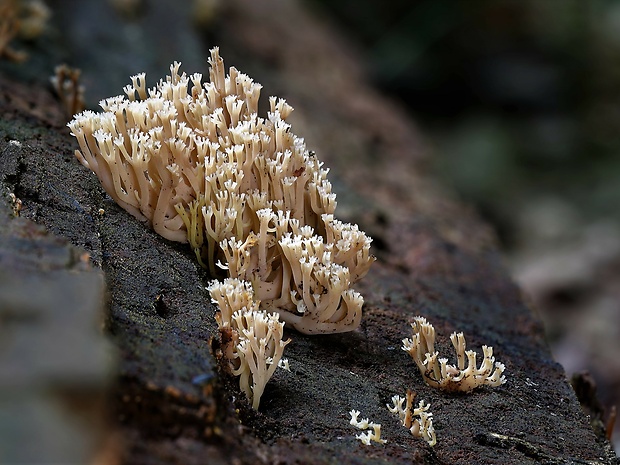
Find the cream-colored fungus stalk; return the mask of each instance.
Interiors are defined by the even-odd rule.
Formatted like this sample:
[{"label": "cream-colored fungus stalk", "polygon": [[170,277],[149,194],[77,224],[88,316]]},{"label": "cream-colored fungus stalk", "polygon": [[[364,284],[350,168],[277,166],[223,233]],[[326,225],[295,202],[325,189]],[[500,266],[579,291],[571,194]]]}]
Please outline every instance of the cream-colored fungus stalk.
[{"label": "cream-colored fungus stalk", "polygon": [[482,346],[484,358],[479,368],[476,361],[477,355],[475,351],[467,350],[463,333],[453,333],[450,338],[456,352],[457,365],[448,364],[448,359],[439,357],[439,353],[434,349],[435,337],[435,328],[425,318],[417,316],[412,324],[412,337],[403,339],[403,345],[402,349],[409,353],[418,367],[426,383],[431,386],[443,390],[453,392],[457,391],[470,392],[481,385],[496,386],[503,384],[506,380],[503,374],[505,367],[502,363],[495,361],[492,347]]},{"label": "cream-colored fungus stalk", "polygon": [[359,325],[363,298],[350,287],[365,275],[375,258],[370,253],[371,239],[356,226],[333,219],[337,201],[327,178],[328,171],[285,121],[293,109],[282,99],[271,97],[266,118],[257,115],[261,85],[233,67],[226,73],[218,48],[211,50],[209,82],[202,82],[202,75],[180,73],[180,62],[170,66],[170,75],[148,89],[144,72],[132,77],[132,83],[124,88],[125,95],[102,100],[103,114],[86,111],[76,115],[68,125],[81,146],[75,157],[96,173],[107,193],[122,207],[137,218],[146,222],[159,234],[172,241],[189,242],[201,264],[215,276],[218,263],[232,276],[251,283],[256,297],[267,309],[279,312],[283,320],[301,332],[310,333],[351,331]]},{"label": "cream-colored fungus stalk", "polygon": [[408,389],[405,398],[398,395],[392,397],[393,406],[387,405],[387,407],[390,412],[398,415],[401,422],[411,433],[415,437],[423,438],[431,446],[436,445],[436,436],[432,421],[432,413],[429,412],[430,404],[426,404],[423,400],[420,401],[417,408],[413,408],[413,402],[415,397],[415,393]]},{"label": "cream-colored fungus stalk", "polygon": [[216,320],[221,331],[231,330],[231,344],[224,348],[232,373],[240,378],[239,382],[241,390],[245,392],[254,409],[258,409],[265,386],[278,366],[288,370],[288,360],[282,358],[284,348],[291,340],[283,341],[283,334],[284,322],[280,322],[277,313],[269,313],[259,310],[260,302],[254,301],[252,289],[250,284],[233,278],[227,278],[222,282],[215,280],[211,282],[208,288],[214,303],[218,304],[219,310]]}]

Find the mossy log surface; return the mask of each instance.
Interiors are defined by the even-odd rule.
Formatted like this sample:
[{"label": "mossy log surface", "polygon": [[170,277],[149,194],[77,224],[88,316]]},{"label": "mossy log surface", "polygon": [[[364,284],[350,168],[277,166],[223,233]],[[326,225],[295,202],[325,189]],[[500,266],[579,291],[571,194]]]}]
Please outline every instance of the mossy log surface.
[{"label": "mossy log surface", "polygon": [[[18,82],[6,69],[0,77],[0,187],[5,211],[0,232],[8,245],[18,233],[8,225],[29,220],[45,228],[47,234],[88,253],[93,268],[101,268],[107,287],[102,330],[117,351],[118,363],[109,390],[110,434],[103,453],[124,463],[159,464],[247,463],[438,464],[617,463],[604,437],[594,432],[560,366],[552,360],[540,322],[503,266],[491,232],[467,208],[450,198],[423,170],[426,152],[415,126],[397,106],[370,88],[351,52],[334,33],[293,2],[231,1],[218,29],[212,33],[228,65],[234,65],[263,84],[267,94],[284,96],[296,108],[292,127],[325,162],[339,199],[338,218],[359,223],[374,239],[374,252],[379,258],[357,289],[365,296],[363,324],[356,332],[336,335],[306,336],[290,331],[286,353],[292,372],[278,371],[267,387],[258,412],[252,411],[234,380],[219,371],[209,341],[217,334],[213,306],[205,289],[209,278],[186,245],[167,242],[114,204],[91,173],[72,156],[77,145],[64,126],[60,108],[44,84]],[[421,314],[436,326],[439,352],[451,355],[450,332],[464,331],[469,348],[479,350],[482,344],[494,346],[496,358],[506,365],[507,384],[493,389],[484,388],[467,395],[444,394],[425,385],[412,360],[401,349],[401,339],[410,336],[410,321]],[[438,443],[433,448],[413,437],[385,407],[394,394],[403,395],[408,388],[431,404]],[[348,423],[352,408],[381,425],[386,444],[364,446],[354,436],[360,432]],[[0,247],[0,272],[11,274],[16,265],[6,248]],[[9,191],[22,201],[20,219],[11,216]],[[34,266],[47,267],[34,256]]]}]

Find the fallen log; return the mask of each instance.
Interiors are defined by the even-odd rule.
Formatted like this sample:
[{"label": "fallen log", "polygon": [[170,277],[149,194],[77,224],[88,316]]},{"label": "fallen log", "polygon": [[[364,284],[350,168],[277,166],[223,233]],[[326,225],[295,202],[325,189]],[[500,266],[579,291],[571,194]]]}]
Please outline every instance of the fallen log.
[{"label": "fallen log", "polygon": [[[23,228],[45,227],[43,236],[61,241],[60,249],[75,257],[88,252],[88,262],[104,274],[107,292],[105,301],[97,289],[77,294],[95,315],[98,302],[104,301],[103,332],[119,354],[117,367],[106,387],[113,420],[104,430],[113,433],[94,450],[128,463],[464,463],[573,463],[612,464],[616,459],[605,438],[595,434],[559,364],[555,363],[544,340],[543,327],[504,268],[491,231],[469,209],[451,198],[423,169],[425,154],[422,138],[402,111],[367,85],[359,66],[336,35],[293,2],[231,1],[215,34],[229,62],[253,76],[267,87],[267,93],[284,95],[296,108],[295,129],[332,169],[331,177],[339,197],[338,216],[359,223],[374,239],[374,252],[378,258],[367,277],[357,285],[366,300],[361,328],[351,333],[310,337],[287,331],[293,341],[286,349],[292,372],[278,371],[266,388],[259,412],[253,411],[234,380],[220,370],[212,353],[211,338],[218,333],[206,287],[209,277],[196,262],[190,247],[165,241],[119,207],[103,192],[96,178],[73,158],[75,143],[63,125],[62,112],[44,84],[27,85],[10,78],[6,70],[0,78],[0,186],[4,207],[0,272],[10,276],[24,257],[8,253]],[[439,352],[449,353],[449,333],[463,330],[470,346],[493,345],[497,359],[505,363],[507,383],[494,389],[483,388],[467,395],[447,394],[425,385],[411,358],[401,350],[401,339],[410,336],[410,323],[416,315],[424,315],[437,328]],[[385,407],[394,395],[403,395],[408,388],[431,404],[438,443],[433,447],[413,437]],[[383,445],[364,446],[354,436],[360,432],[349,423],[351,409],[382,425]],[[46,269],[47,257],[31,252],[32,268]],[[28,286],[14,286],[23,301],[36,298]],[[75,288],[87,289],[78,276],[68,275]],[[59,274],[47,273],[41,278],[52,284]],[[16,199],[22,203],[17,219],[12,213]],[[57,304],[50,301],[48,311],[55,316]],[[8,295],[0,292],[0,310]],[[66,283],[56,291],[65,294]]]}]

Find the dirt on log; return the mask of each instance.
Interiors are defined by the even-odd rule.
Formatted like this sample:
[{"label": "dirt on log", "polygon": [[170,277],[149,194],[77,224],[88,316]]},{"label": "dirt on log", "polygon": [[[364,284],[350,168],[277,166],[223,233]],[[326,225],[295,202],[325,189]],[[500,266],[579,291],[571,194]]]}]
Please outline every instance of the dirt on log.
[{"label": "dirt on log", "polygon": [[[88,253],[91,265],[102,270],[107,288],[102,331],[116,349],[117,365],[107,390],[112,418],[95,450],[110,463],[147,464],[259,463],[272,464],[427,464],[610,464],[618,462],[600,430],[596,434],[570,386],[561,367],[551,359],[540,322],[504,269],[491,232],[466,207],[451,199],[423,171],[425,151],[414,125],[397,106],[369,87],[353,55],[335,33],[293,2],[236,0],[229,3],[219,25],[205,45],[221,44],[225,61],[248,73],[265,86],[267,95],[283,95],[296,109],[292,126],[327,165],[339,199],[338,218],[356,222],[372,236],[377,262],[357,287],[365,298],[363,325],[353,333],[307,337],[288,330],[291,373],[279,370],[266,388],[258,413],[250,408],[235,379],[220,372],[211,350],[211,338],[217,334],[213,308],[205,287],[210,278],[198,264],[188,246],[165,241],[115,204],[103,191],[94,175],[79,164],[73,155],[76,145],[64,126],[61,108],[44,85],[18,82],[5,71],[0,77],[0,187],[4,208],[1,240],[10,244],[27,221],[45,227],[45,234],[78,249],[68,255],[82,257],[80,250]],[[446,394],[426,386],[410,357],[401,350],[401,339],[410,336],[410,321],[421,314],[436,326],[440,354],[451,354],[450,333],[463,330],[469,347],[479,351],[482,344],[494,346],[496,358],[506,365],[507,384],[497,388],[484,388],[467,395]],[[434,448],[412,436],[385,407],[393,395],[404,395],[408,388],[430,404],[438,440]],[[364,446],[354,436],[360,432],[348,423],[352,408],[381,425],[385,445]],[[0,247],[0,273],[11,274],[17,265],[7,247]],[[14,197],[22,203],[18,219],[9,209],[16,209]],[[48,266],[34,256],[35,268]],[[23,300],[30,292],[22,286]]]}]

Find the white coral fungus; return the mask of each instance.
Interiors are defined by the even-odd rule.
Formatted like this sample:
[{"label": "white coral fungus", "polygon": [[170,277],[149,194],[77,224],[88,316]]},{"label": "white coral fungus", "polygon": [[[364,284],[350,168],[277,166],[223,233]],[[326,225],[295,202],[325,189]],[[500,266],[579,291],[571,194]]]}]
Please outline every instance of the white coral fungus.
[{"label": "white coral fungus", "polygon": [[357,419],[361,412],[352,409],[349,413],[351,416],[350,424],[360,429],[367,430],[365,433],[361,433],[355,436],[364,444],[370,446],[372,441],[377,443],[384,444],[388,441],[381,438],[381,425],[373,422],[369,422],[368,418],[360,420]]},{"label": "white coral fungus", "polygon": [[[496,362],[493,353],[493,348],[483,345],[482,349],[484,357],[480,367],[477,366],[475,351],[467,350],[463,333],[453,333],[450,338],[456,352],[457,365],[448,364],[448,359],[439,357],[439,353],[434,349],[435,337],[435,328],[425,318],[417,316],[412,324],[412,337],[403,339],[402,349],[410,354],[417,365],[426,383],[433,387],[452,392],[458,391],[469,392],[482,385],[497,386],[504,384],[506,380],[503,374],[505,367],[502,363]],[[467,358],[467,367],[465,362]]]},{"label": "white coral fungus", "polygon": [[258,409],[265,386],[279,365],[288,370],[288,360],[282,358],[284,348],[291,340],[282,341],[284,323],[279,321],[278,313],[268,313],[258,310],[259,303],[253,299],[251,284],[228,277],[224,282],[212,281],[208,289],[214,301],[220,309],[216,317],[221,332],[228,329],[232,331],[232,341],[229,347],[225,348],[227,357],[231,364],[231,369],[233,374],[240,377],[240,387],[245,393],[251,402],[254,409]]},{"label": "white coral fungus", "polygon": [[[423,400],[420,401],[417,408],[413,408],[413,401],[416,395],[411,390],[407,390],[406,398],[396,395],[392,397],[393,406],[387,405],[387,407],[390,412],[398,415],[401,422],[411,433],[415,437],[423,438],[431,446],[436,445],[436,436],[432,421],[432,413],[429,412],[430,404],[426,404]],[[419,418],[414,419],[415,415]]]},{"label": "white coral fungus", "polygon": [[322,163],[306,147],[304,140],[294,134],[286,120],[293,108],[282,99],[270,97],[267,118],[257,116],[261,86],[232,66],[227,76],[218,48],[211,51],[209,82],[202,83],[202,75],[179,73],[180,62],[170,66],[170,75],[148,89],[144,72],[132,77],[132,83],[124,88],[125,95],[100,101],[104,113],[81,112],[68,124],[81,149],[74,154],[87,167],[96,173],[106,191],[119,205],[169,240],[190,243],[199,261],[214,275],[220,262],[229,275],[252,283],[255,295],[265,309],[279,312],[282,319],[301,332],[310,333],[351,331],[359,326],[363,298],[350,287],[365,275],[375,258],[370,253],[370,238],[356,226],[333,219],[337,200]]}]

